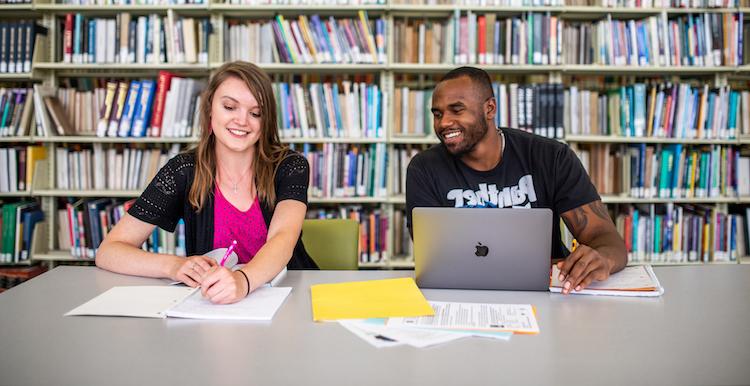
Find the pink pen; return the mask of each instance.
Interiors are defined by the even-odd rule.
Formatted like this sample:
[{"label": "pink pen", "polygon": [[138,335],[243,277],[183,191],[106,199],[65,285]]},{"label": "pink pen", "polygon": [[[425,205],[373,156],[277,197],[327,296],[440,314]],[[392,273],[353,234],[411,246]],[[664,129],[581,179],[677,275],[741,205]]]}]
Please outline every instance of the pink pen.
[{"label": "pink pen", "polygon": [[231,245],[228,248],[225,254],[221,260],[219,265],[223,267],[227,259],[230,255],[234,249],[237,244],[237,240],[233,240]]}]

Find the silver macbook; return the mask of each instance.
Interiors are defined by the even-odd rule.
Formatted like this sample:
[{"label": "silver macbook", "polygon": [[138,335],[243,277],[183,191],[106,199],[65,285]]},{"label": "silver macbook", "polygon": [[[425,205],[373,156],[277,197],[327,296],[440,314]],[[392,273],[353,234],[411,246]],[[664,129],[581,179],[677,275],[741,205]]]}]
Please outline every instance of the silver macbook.
[{"label": "silver macbook", "polygon": [[414,208],[412,214],[415,268],[417,286],[427,288],[483,289],[500,290],[548,290],[551,262],[552,210],[545,208],[515,209],[477,208],[431,208]]}]

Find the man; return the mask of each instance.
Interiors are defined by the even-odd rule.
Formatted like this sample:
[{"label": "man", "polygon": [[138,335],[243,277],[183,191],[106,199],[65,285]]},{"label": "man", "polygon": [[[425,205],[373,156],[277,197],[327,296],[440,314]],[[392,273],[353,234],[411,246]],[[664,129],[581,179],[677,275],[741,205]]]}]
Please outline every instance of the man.
[{"label": "man", "polygon": [[[626,248],[596,190],[575,154],[566,145],[556,141],[513,129],[495,128],[494,123],[497,107],[489,75],[483,70],[471,67],[460,67],[449,72],[435,87],[431,109],[434,119],[434,130],[441,143],[415,156],[408,166],[406,186],[407,224],[411,232],[411,212],[414,207],[545,207],[553,210],[553,231],[552,256],[561,272],[560,278],[565,294],[583,289],[596,280],[603,281],[626,265]],[[562,242],[559,228],[560,216],[580,244],[571,254]]]}]

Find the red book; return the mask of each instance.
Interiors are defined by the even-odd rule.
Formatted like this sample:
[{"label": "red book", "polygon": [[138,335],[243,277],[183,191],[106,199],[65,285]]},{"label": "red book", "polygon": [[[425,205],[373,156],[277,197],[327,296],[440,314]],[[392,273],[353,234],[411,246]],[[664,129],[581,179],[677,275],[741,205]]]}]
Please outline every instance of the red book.
[{"label": "red book", "polygon": [[478,33],[478,56],[480,64],[487,64],[486,55],[486,20],[484,15],[482,15],[477,18],[478,29],[477,27]]},{"label": "red book", "polygon": [[157,86],[152,115],[150,136],[155,137],[159,137],[161,134],[161,128],[165,104],[166,94],[170,87],[173,74],[167,71],[160,71],[157,80]]},{"label": "red book", "polygon": [[64,32],[63,37],[64,59],[64,63],[72,63],[73,43],[73,34],[74,14],[68,13],[65,18]]}]

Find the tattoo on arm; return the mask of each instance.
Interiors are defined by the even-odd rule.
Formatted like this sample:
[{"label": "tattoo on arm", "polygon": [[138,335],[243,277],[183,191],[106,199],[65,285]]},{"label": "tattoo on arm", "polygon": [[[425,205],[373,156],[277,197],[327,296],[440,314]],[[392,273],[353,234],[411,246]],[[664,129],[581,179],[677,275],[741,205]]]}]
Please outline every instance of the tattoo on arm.
[{"label": "tattoo on arm", "polygon": [[603,220],[612,221],[607,210],[606,206],[600,201],[596,201],[592,203],[589,206],[594,213],[595,214],[599,217],[603,219]]},{"label": "tattoo on arm", "polygon": [[587,225],[588,219],[583,206],[575,208],[572,213],[571,220],[571,224],[577,234],[583,232]]}]

